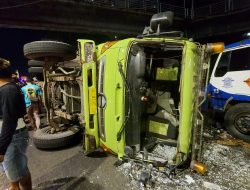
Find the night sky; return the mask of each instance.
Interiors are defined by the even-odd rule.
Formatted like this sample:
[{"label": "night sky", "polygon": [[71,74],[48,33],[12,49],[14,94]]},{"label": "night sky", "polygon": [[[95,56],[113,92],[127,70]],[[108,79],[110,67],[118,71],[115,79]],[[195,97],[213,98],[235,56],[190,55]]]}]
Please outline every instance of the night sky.
[{"label": "night sky", "polygon": [[0,49],[0,57],[7,59],[11,61],[13,70],[19,69],[18,70],[21,75],[28,75],[27,59],[23,56],[23,45],[30,42],[34,41],[43,40],[55,40],[65,42],[75,46],[77,39],[93,39],[98,43],[103,42],[108,40],[112,40],[112,37],[108,36],[101,35],[95,34],[70,33],[63,32],[47,31],[34,30],[22,29],[4,28],[0,28],[0,40],[1,44]]},{"label": "night sky", "polygon": [[10,60],[12,65],[12,68],[16,70],[17,69],[19,70],[21,74],[27,74],[27,59],[24,57],[23,52],[23,46],[24,44],[32,41],[39,40],[44,36],[44,32],[40,31],[36,31],[20,29],[9,29],[1,28],[0,31],[0,40],[1,44],[0,53],[0,57]]}]

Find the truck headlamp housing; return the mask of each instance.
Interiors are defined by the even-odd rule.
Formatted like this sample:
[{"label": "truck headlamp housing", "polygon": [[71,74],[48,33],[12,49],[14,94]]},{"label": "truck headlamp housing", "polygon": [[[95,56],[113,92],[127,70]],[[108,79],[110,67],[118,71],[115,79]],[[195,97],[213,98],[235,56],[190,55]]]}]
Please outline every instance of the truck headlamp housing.
[{"label": "truck headlamp housing", "polygon": [[85,63],[87,63],[93,61],[93,59],[94,51],[93,53],[94,44],[90,42],[88,42],[84,44],[84,48],[85,52],[84,50],[85,54]]}]

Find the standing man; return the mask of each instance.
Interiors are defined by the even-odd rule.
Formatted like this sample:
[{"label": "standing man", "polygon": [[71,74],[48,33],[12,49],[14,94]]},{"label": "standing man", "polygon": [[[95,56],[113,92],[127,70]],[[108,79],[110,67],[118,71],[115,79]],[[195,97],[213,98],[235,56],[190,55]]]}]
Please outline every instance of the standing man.
[{"label": "standing man", "polygon": [[18,72],[17,71],[13,73],[12,74],[12,81],[16,83],[20,88],[23,86],[23,83],[20,81]]},{"label": "standing man", "polygon": [[[38,77],[33,77],[32,80],[33,80],[33,84],[37,85],[40,89],[42,95],[43,89],[43,83],[36,78]],[[43,99],[41,95],[40,98],[41,96],[41,101],[39,101],[39,113],[42,113],[43,111]]]},{"label": "standing man", "polygon": [[7,177],[10,182],[10,190],[20,190],[21,187],[24,190],[32,190],[31,176],[28,167],[27,162],[27,158],[25,153],[28,145],[28,132],[25,125],[18,125],[20,119],[21,123],[22,117],[26,114],[24,99],[19,87],[12,81],[10,67],[10,62],[4,59],[0,58],[0,107],[2,115],[2,119],[0,122],[0,163],[3,167]]},{"label": "standing man", "polygon": [[[21,90],[23,93],[25,98],[25,102],[27,110],[28,117],[33,129],[40,129],[40,120],[39,111],[39,107],[41,103],[41,97],[42,93],[40,88],[36,85],[31,83],[31,79],[27,79],[27,85],[21,88]],[[35,122],[34,120],[35,117]]]}]

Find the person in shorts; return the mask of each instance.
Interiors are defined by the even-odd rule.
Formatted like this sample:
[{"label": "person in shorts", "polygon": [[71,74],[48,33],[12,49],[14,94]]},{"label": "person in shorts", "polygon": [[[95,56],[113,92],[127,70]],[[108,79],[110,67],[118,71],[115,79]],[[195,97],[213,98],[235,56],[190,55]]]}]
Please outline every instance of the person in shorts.
[{"label": "person in shorts", "polygon": [[28,118],[31,124],[33,129],[40,129],[40,118],[39,113],[41,102],[41,97],[42,93],[40,87],[34,84],[33,85],[30,79],[27,79],[27,85],[21,88],[22,93],[23,91],[27,112]]},{"label": "person in shorts", "polygon": [[31,190],[32,188],[31,175],[28,166],[27,161],[26,150],[28,146],[28,132],[25,126],[23,121],[23,117],[26,113],[24,98],[19,87],[12,81],[11,76],[10,66],[10,62],[4,59],[0,58],[0,107],[2,118],[0,121],[0,164],[4,170],[5,173],[10,182],[10,186],[9,190]]},{"label": "person in shorts", "polygon": [[[33,77],[32,80],[33,80],[33,84],[37,85],[40,89],[42,95],[43,89],[43,82],[38,80],[38,78],[37,77]],[[41,101],[39,101],[39,113],[43,113],[43,106],[44,108],[43,101],[43,96],[41,96]]]}]

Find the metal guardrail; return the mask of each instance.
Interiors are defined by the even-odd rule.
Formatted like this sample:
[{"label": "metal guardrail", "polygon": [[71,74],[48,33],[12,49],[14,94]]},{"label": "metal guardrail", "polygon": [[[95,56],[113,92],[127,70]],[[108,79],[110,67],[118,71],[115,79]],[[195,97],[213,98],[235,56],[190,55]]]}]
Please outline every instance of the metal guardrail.
[{"label": "metal guardrail", "polygon": [[231,5],[231,9],[234,10],[244,9],[248,8],[249,10],[250,6],[250,1],[248,0],[233,0]]},{"label": "metal guardrail", "polygon": [[204,17],[211,16],[221,15],[240,10],[246,9],[250,9],[250,0],[219,0],[221,1],[206,6],[191,8],[185,8],[185,0],[179,1],[179,6],[171,4],[172,0],[169,0],[169,3],[163,3],[158,0],[67,0],[70,1],[74,1],[88,6],[108,8],[114,9],[123,10],[147,14],[153,14],[159,12],[169,11],[173,11],[176,16],[185,19],[192,19]]},{"label": "metal guardrail", "polygon": [[173,11],[175,15],[175,16],[183,18],[185,18],[189,17],[188,13],[188,9],[183,7],[173,5],[167,4],[165,4],[161,3],[160,6],[160,12],[169,11]]},{"label": "metal guardrail", "polygon": [[[68,0],[70,1],[74,1],[88,6],[99,7],[115,9],[121,9],[123,10],[136,12],[149,14],[153,14],[158,12],[169,11],[173,11],[177,17],[178,16],[184,18],[186,17],[186,14],[187,10],[183,7],[185,6],[177,6],[170,4],[164,3],[160,3],[159,0]],[[184,0],[182,0],[182,4],[184,4]]]},{"label": "metal guardrail", "polygon": [[192,19],[202,17],[213,16],[220,15],[224,15],[233,12],[248,9],[250,9],[250,1],[248,0],[222,0],[220,1],[206,6],[195,8],[193,9],[191,17]]}]

